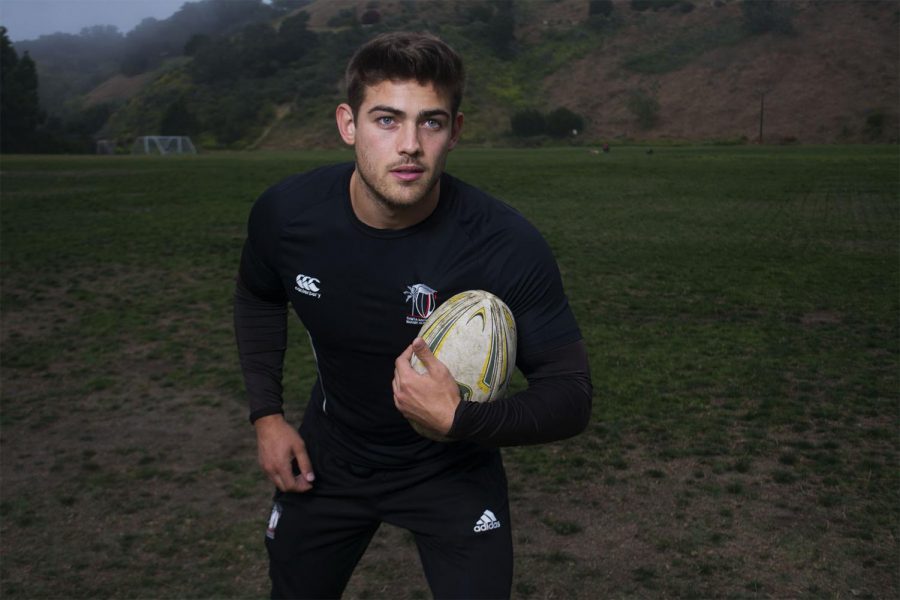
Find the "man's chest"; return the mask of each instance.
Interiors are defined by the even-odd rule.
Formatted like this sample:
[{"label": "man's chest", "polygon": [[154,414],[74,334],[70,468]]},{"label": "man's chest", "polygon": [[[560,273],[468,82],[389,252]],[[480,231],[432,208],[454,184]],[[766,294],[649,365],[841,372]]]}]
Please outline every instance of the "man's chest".
[{"label": "man's chest", "polygon": [[332,232],[327,235],[306,236],[286,240],[282,254],[281,275],[291,303],[307,329],[319,345],[354,349],[359,352],[378,354],[398,352],[411,342],[424,322],[440,303],[460,291],[485,287],[486,283],[477,249],[439,236],[411,236],[399,239],[377,239]]}]

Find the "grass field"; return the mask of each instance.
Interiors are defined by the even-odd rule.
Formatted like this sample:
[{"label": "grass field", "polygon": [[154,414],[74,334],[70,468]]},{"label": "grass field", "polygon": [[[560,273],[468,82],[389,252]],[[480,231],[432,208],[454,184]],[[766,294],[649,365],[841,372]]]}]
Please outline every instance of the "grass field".
[{"label": "grass field", "polygon": [[[619,148],[599,156],[583,150],[457,150],[449,170],[509,201],[540,227],[557,255],[570,299],[589,345],[595,388],[593,423],[585,434],[563,443],[503,451],[510,474],[516,549],[515,598],[735,597],[740,598],[893,598],[900,594],[900,429],[900,188],[897,146],[885,147],[715,147]],[[293,172],[352,156],[348,153],[240,154],[167,159],[120,157],[2,157],[2,283],[0,572],[3,598],[262,598],[268,593],[262,541],[271,489],[256,465],[253,431],[247,423],[231,329],[231,294],[248,208],[264,187]],[[411,538],[397,529],[381,529],[348,587],[348,598],[428,598]],[[298,417],[315,370],[301,327],[292,325],[286,390],[289,416]]]}]

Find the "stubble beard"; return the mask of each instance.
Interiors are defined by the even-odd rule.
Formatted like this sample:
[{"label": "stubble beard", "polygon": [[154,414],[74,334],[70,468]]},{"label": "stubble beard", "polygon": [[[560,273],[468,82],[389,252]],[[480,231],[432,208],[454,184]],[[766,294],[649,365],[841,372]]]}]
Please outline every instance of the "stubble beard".
[{"label": "stubble beard", "polygon": [[[366,169],[358,161],[356,170],[370,197],[383,207],[393,212],[402,212],[418,206],[432,191],[439,181],[441,170],[433,171],[429,176],[428,180],[415,182],[416,186],[421,186],[422,192],[410,198],[401,198],[390,193],[389,185],[380,182],[369,177]],[[402,188],[406,187],[401,184],[397,185]],[[387,173],[386,178],[391,176]]]}]

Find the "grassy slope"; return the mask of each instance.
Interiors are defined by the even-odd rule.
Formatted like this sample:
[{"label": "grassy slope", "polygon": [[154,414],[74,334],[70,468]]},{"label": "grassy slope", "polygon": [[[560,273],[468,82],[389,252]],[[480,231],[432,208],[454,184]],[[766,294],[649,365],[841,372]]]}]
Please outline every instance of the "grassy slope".
[{"label": "grassy slope", "polygon": [[[383,27],[436,31],[464,54],[469,70],[468,93],[463,107],[468,119],[463,141],[480,144],[509,143],[510,116],[519,109],[534,107],[546,112],[564,106],[587,119],[580,140],[590,143],[613,139],[725,140],[735,142],[758,138],[760,92],[767,93],[764,139],[768,142],[859,142],[896,141],[898,126],[897,97],[899,51],[896,41],[897,8],[891,2],[795,2],[781,11],[794,28],[794,34],[749,35],[744,27],[740,2],[696,3],[689,15],[676,10],[635,12],[627,2],[617,2],[611,19],[589,22],[583,0],[532,0],[517,4],[515,53],[502,60],[489,48],[478,22],[463,25],[455,4],[382,2]],[[205,88],[194,84],[181,63],[170,64],[112,119],[104,134],[125,138],[154,132],[170,102],[185,94],[190,109],[205,126],[205,135],[196,136],[207,149],[217,145],[211,120],[228,113],[232,94],[254,107],[229,119],[249,125],[230,146],[243,149],[257,140],[263,149],[300,149],[336,146],[333,130],[319,126],[341,98],[339,88],[344,61],[335,58],[351,51],[330,41],[303,68],[283,69],[274,77],[244,80]],[[324,37],[347,29],[326,27],[327,19],[353,2],[334,3],[321,0],[310,7],[315,30]],[[631,104],[638,92],[657,101],[655,124],[645,129]],[[278,107],[292,106],[289,119],[275,118]]]},{"label": "grassy slope", "polygon": [[[506,450],[516,525],[518,598],[642,595],[894,596],[897,591],[897,412],[900,273],[897,268],[898,208],[897,148],[684,148],[663,149],[616,148],[606,156],[578,150],[530,151],[461,150],[451,156],[450,170],[511,202],[542,229],[556,253],[570,298],[590,347],[595,383],[595,415],[589,431],[566,443]],[[247,209],[261,188],[291,172],[350,156],[347,152],[207,156],[181,159],[12,157],[4,159],[2,219],[2,558],[0,569],[3,597],[241,597],[265,595],[264,555],[259,543],[269,488],[254,465],[253,439],[245,420],[230,329],[230,291]],[[426,592],[407,538],[389,529],[379,535],[350,586],[349,597],[418,597]],[[303,331],[294,326],[287,381],[289,412],[297,415],[314,372]]]}]

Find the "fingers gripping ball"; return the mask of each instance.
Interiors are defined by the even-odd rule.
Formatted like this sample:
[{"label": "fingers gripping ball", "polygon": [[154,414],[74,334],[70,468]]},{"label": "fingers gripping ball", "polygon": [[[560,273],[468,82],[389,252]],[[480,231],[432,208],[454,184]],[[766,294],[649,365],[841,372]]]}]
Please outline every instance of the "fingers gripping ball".
[{"label": "fingers gripping ball", "polygon": [[[477,402],[489,402],[505,396],[516,361],[517,332],[514,317],[505,303],[493,294],[480,290],[471,290],[453,296],[436,309],[423,325],[419,333],[439,360],[446,365],[458,385],[462,401]],[[446,439],[412,421],[412,425],[420,435],[441,441]],[[414,354],[410,364],[418,373],[425,373],[425,367]]]}]

